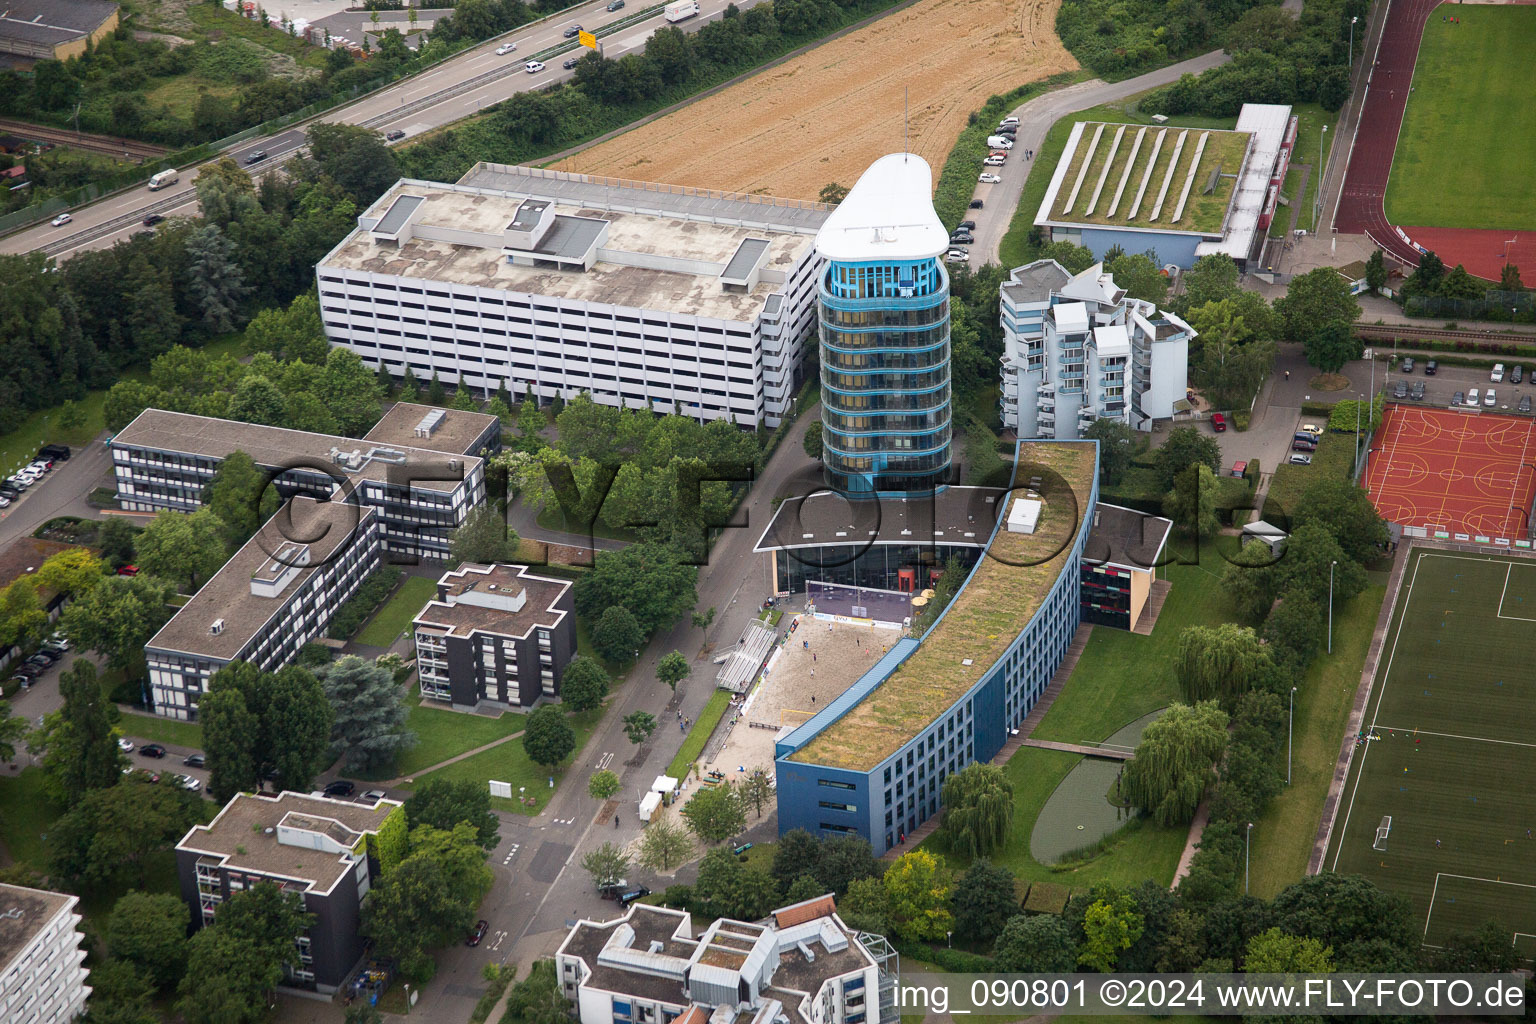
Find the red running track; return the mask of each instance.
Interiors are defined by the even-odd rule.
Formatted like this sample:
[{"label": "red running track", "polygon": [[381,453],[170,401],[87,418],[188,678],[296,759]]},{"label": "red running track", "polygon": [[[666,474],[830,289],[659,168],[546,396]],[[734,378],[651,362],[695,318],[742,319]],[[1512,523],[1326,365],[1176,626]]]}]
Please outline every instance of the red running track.
[{"label": "red running track", "polygon": [[1376,244],[1410,267],[1418,264],[1419,252],[1414,243],[1436,253],[1448,267],[1462,263],[1470,274],[1497,282],[1505,262],[1517,264],[1525,275],[1536,274],[1536,233],[1495,230],[1402,226],[1410,244],[1389,221],[1384,210],[1384,199],[1425,23],[1443,0],[1391,0],[1334,219],[1335,231],[1368,235]]},{"label": "red running track", "polygon": [[1365,476],[1368,494],[1383,517],[1400,525],[1497,538],[1524,537],[1536,487],[1536,421],[1523,417],[1437,409],[1389,404],[1369,458]]}]

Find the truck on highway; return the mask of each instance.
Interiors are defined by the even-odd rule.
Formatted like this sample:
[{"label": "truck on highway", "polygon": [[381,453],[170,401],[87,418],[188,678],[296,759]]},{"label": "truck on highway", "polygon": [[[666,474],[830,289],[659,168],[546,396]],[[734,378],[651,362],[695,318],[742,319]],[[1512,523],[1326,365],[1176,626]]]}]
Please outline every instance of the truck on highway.
[{"label": "truck on highway", "polygon": [[166,169],[155,174],[148,180],[148,190],[156,191],[179,181],[179,171],[172,169]]},{"label": "truck on highway", "polygon": [[671,23],[676,23],[698,15],[700,11],[699,0],[675,0],[664,8],[664,18]]}]

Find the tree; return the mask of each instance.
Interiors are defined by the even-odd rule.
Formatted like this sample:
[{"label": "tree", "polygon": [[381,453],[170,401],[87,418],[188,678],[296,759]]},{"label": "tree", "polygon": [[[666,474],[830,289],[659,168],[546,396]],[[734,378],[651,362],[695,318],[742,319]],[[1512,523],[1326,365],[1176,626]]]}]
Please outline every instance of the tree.
[{"label": "tree", "polygon": [[1373,295],[1378,295],[1388,282],[1389,276],[1385,264],[1382,250],[1374,249],[1368,258],[1365,268],[1365,281],[1369,292]]},{"label": "tree", "polygon": [[235,255],[236,247],[217,224],[206,223],[190,232],[186,241],[187,271],[187,290],[205,325],[215,333],[226,333],[234,329],[241,301],[249,290],[245,284],[242,269]]},{"label": "tree", "polygon": [[279,984],[283,976],[282,961],[272,959],[252,941],[216,925],[200,930],[189,942],[187,969],[179,988],[182,996],[177,1008],[189,1024],[261,1024],[267,1016],[270,991]]},{"label": "tree", "polygon": [[461,525],[450,534],[450,557],[452,561],[485,564],[515,561],[520,541],[517,534],[509,528],[492,503],[486,503],[471,510]]},{"label": "tree", "polygon": [[190,514],[162,510],[143,528],[137,539],[137,557],[141,570],[160,577],[183,582],[187,593],[195,592],[200,582],[210,577],[222,567],[228,556],[225,544],[226,527],[210,508],[203,507]]},{"label": "tree", "polygon": [[1488,288],[1487,283],[1470,275],[1462,264],[1458,264],[1444,278],[1440,287],[1440,294],[1450,299],[1480,299],[1484,297]]},{"label": "tree", "polygon": [[1219,471],[1221,455],[1219,446],[1214,437],[1200,433],[1195,427],[1179,427],[1170,431],[1167,438],[1155,454],[1155,468],[1165,490],[1173,487],[1179,474],[1192,465],[1205,465],[1214,473]]},{"label": "tree", "polygon": [[604,886],[615,884],[623,880],[630,863],[630,858],[620,847],[611,842],[606,842],[584,855],[581,862],[583,868],[590,875],[595,889],[600,891]]},{"label": "tree", "polygon": [[441,406],[446,404],[446,390],[440,379],[439,374],[434,370],[428,388],[426,401],[428,405]]},{"label": "tree", "polygon": [[690,831],[705,843],[717,843],[740,833],[745,828],[745,815],[740,793],[734,785],[728,782],[711,788],[705,788],[698,790],[681,811]]},{"label": "tree", "polygon": [[269,486],[271,478],[246,452],[237,450],[224,459],[204,491],[203,502],[222,525],[226,550],[233,551],[243,544],[277,511],[281,498],[276,488]]},{"label": "tree", "polygon": [[334,182],[353,200],[359,211],[371,204],[401,177],[394,151],[387,146],[379,133],[371,129],[335,122],[315,125],[319,130],[306,133],[310,156],[299,165],[299,174],[309,180],[320,175]]},{"label": "tree", "polygon": [[659,681],[667,685],[674,693],[678,684],[687,678],[691,671],[687,659],[679,651],[675,650],[661,658],[658,663],[656,674]]},{"label": "tree", "polygon": [[529,1024],[565,1024],[572,1016],[571,1003],[563,996],[553,961],[545,959],[535,963],[527,979],[513,986],[508,997],[508,1010],[503,1019]]},{"label": "tree", "polygon": [[1524,289],[1518,265],[1511,263],[1505,263],[1501,269],[1500,290],[1511,291],[1520,291]]},{"label": "tree", "polygon": [[119,782],[124,759],[117,745],[116,709],[106,697],[94,663],[78,658],[58,679],[62,708],[45,717],[43,727],[32,741],[33,749],[43,749],[42,767],[45,774],[45,786],[57,803],[75,807],[89,792],[114,786]]},{"label": "tree", "polygon": [[807,426],[802,442],[802,447],[809,458],[820,460],[823,456],[823,424],[817,420]]},{"label": "tree", "polygon": [[818,194],[818,200],[834,207],[846,198],[851,189],[836,182],[832,182],[823,186]]},{"label": "tree", "polygon": [[660,873],[668,872],[676,865],[681,864],[693,851],[694,843],[685,828],[677,824],[669,817],[659,817],[653,819],[646,827],[642,835],[638,852],[638,861],[643,868]]},{"label": "tree", "polygon": [[532,761],[550,772],[575,749],[575,735],[561,708],[555,705],[546,705],[533,712],[527,721],[522,742],[525,751]]},{"label": "tree", "polygon": [[564,704],[572,711],[587,711],[599,707],[609,691],[609,678],[599,662],[595,659],[584,655],[577,655],[567,665],[560,680],[560,695]]},{"label": "tree", "polygon": [[234,664],[214,674],[207,691],[199,700],[198,706],[209,773],[208,792],[217,801],[226,802],[238,792],[258,790],[260,773],[255,751],[260,731],[259,718],[249,707],[244,689],[233,681],[232,673],[254,670],[255,666],[243,662]]},{"label": "tree", "polygon": [[36,572],[35,579],[38,585],[73,598],[89,592],[103,579],[105,572],[103,562],[85,548],[70,548],[53,555],[43,562]]},{"label": "tree", "polygon": [[1003,846],[1013,815],[1013,788],[1001,766],[974,762],[965,768],[946,777],[942,789],[943,814],[939,830],[946,845],[972,858],[984,857]]},{"label": "tree", "polygon": [[849,887],[846,893],[838,902],[838,914],[849,927],[877,934],[887,934],[890,929],[890,900],[881,878],[872,877],[856,879]]},{"label": "tree", "polygon": [[632,744],[638,745],[643,743],[656,728],[657,722],[654,716],[647,712],[637,711],[625,716],[622,720],[625,732]]},{"label": "tree", "polygon": [[1306,341],[1320,325],[1342,322],[1351,325],[1359,318],[1360,304],[1350,292],[1348,281],[1332,267],[1320,267],[1293,278],[1288,287],[1286,295],[1275,301],[1274,308],[1281,317],[1286,338]]},{"label": "tree", "polygon": [[98,526],[97,539],[97,546],[102,556],[114,568],[131,563],[135,556],[135,547],[138,530],[126,519],[114,517],[102,520]]},{"label": "tree", "polygon": [[493,881],[473,827],[464,822],[447,832],[425,825],[411,831],[411,853],[376,883],[362,909],[361,932],[374,940],[383,954],[397,957],[406,973],[420,975],[427,949],[457,941],[473,926],[476,908]]},{"label": "tree", "polygon": [[189,912],[186,904],[178,896],[162,893],[151,894],[133,890],[118,898],[107,925],[106,934],[113,956],[129,961],[158,988],[166,988],[178,981],[185,965]]},{"label": "tree", "polygon": [[332,729],[332,745],[344,758],[347,771],[363,774],[373,773],[393,764],[398,755],[416,744],[416,735],[405,728],[408,711],[392,673],[384,667],[349,654],[315,672],[335,713]]},{"label": "tree", "polygon": [[1184,699],[1191,703],[1214,699],[1229,707],[1243,694],[1249,691],[1265,670],[1268,658],[1253,629],[1232,623],[1223,623],[1213,627],[1189,626],[1180,634],[1175,664],[1175,673]]},{"label": "tree", "polygon": [[1110,972],[1114,970],[1121,952],[1131,947],[1143,934],[1144,920],[1130,894],[1104,883],[1092,889],[1093,902],[1088,906],[1083,924],[1084,939],[1077,956],[1078,964],[1099,972]]},{"label": "tree", "polygon": [[1239,272],[1236,264],[1231,257],[1224,254],[1211,254],[1200,257],[1193,267],[1183,273],[1183,292],[1172,303],[1173,308],[1182,315],[1209,302],[1218,302],[1235,296],[1240,290],[1238,284]]},{"label": "tree", "polygon": [[1317,601],[1305,592],[1293,591],[1285,596],[1266,618],[1263,628],[1263,638],[1274,661],[1295,670],[1304,669],[1318,650],[1323,634],[1323,608]]},{"label": "tree", "polygon": [[182,837],[197,819],[195,798],[176,787],[163,786],[131,777],[114,786],[89,790],[50,828],[51,870],[55,876],[90,891],[102,891],[125,882],[145,883],[149,868],[147,859]]},{"label": "tree", "polygon": [[588,787],[588,794],[595,799],[607,801],[620,791],[621,785],[619,778],[612,770],[602,769],[593,773],[589,780]]},{"label": "tree", "polygon": [[0,700],[0,761],[14,762],[17,742],[25,738],[28,732],[28,720],[24,717],[12,715],[10,701]]},{"label": "tree", "polygon": [[[449,829],[439,829],[429,825],[419,825],[409,830],[409,857],[428,858],[442,867],[453,901],[472,910],[477,907],[492,887],[494,879],[492,871],[485,863],[486,849],[481,843],[477,827],[469,821],[461,821]],[[459,935],[452,935],[449,940],[456,940]]]},{"label": "tree", "polygon": [[780,900],[780,891],[773,878],[766,873],[749,868],[743,864],[727,849],[718,848],[708,852],[701,863],[694,893],[701,910],[708,914],[745,920],[754,920],[767,915]]},{"label": "tree", "polygon": [[478,843],[487,851],[499,844],[499,821],[491,808],[488,787],[471,779],[453,781],[428,776],[404,803],[405,816],[410,829],[427,826],[443,831],[451,831],[461,823],[474,828]]},{"label": "tree", "polygon": [[1121,254],[1120,256],[1104,261],[1105,270],[1111,275],[1118,286],[1124,289],[1129,297],[1148,301],[1161,305],[1166,298],[1168,287],[1168,279],[1163,273],[1154,253]]},{"label": "tree", "polygon": [[1325,373],[1337,373],[1347,361],[1361,357],[1362,344],[1355,335],[1352,322],[1337,319],[1317,323],[1304,338],[1304,353],[1307,363]]},{"label": "tree", "polygon": [[693,612],[691,619],[692,625],[696,628],[707,631],[715,618],[717,610],[715,606],[711,606],[707,613]]},{"label": "tree", "polygon": [[1271,923],[1285,934],[1311,938],[1333,949],[1338,968],[1344,971],[1397,969],[1376,965],[1390,963],[1400,956],[1417,956],[1422,933],[1414,923],[1414,915],[1406,895],[1385,893],[1360,875],[1345,876],[1326,872],[1306,877],[1286,888],[1270,903]]},{"label": "tree", "polygon": [[947,874],[938,860],[926,851],[918,849],[897,858],[885,875],[883,883],[889,902],[890,921],[897,934],[907,940],[934,940],[953,930],[954,919],[947,907],[950,888]]},{"label": "tree", "polygon": [[313,390],[316,396],[332,412],[342,432],[352,436],[360,436],[377,422],[381,414],[378,383],[374,375],[349,348],[330,348]]},{"label": "tree", "polygon": [[1386,524],[1363,489],[1344,477],[1321,476],[1308,486],[1293,509],[1289,510],[1293,527],[1316,525],[1328,531],[1346,555],[1357,562],[1365,563],[1375,557],[1390,539]]},{"label": "tree", "polygon": [[273,770],[277,789],[307,791],[324,763],[334,714],[321,684],[309,670],[292,665],[271,674],[249,663],[237,660],[214,674],[199,705],[210,772],[209,792],[226,801],[235,792],[257,788],[264,770]]},{"label": "tree", "polygon": [[1000,971],[1011,973],[1064,973],[1072,971],[1076,964],[1074,943],[1069,928],[1058,914],[1016,915],[1007,921],[996,941],[993,952],[996,968]]},{"label": "tree", "polygon": [[1013,874],[1006,869],[992,864],[984,858],[975,861],[956,883],[951,899],[956,931],[963,935],[989,942],[997,937],[1010,917],[1018,913],[1019,901],[1015,891]]},{"label": "tree", "polygon": [[613,605],[604,610],[591,631],[593,644],[602,657],[613,663],[624,663],[636,656],[646,638],[630,610],[620,605]]},{"label": "tree", "polygon": [[1098,418],[1082,432],[1083,438],[1099,441],[1100,481],[1113,485],[1119,482],[1130,465],[1135,448],[1135,432],[1126,424],[1110,418]]},{"label": "tree", "polygon": [[325,755],[329,745],[334,713],[322,686],[309,670],[291,665],[263,677],[258,707],[261,733],[265,738],[264,760],[276,770],[275,786],[280,790],[303,792],[310,790],[315,777],[326,764]]},{"label": "tree", "polygon": [[1158,825],[1166,827],[1188,825],[1213,775],[1215,766],[1226,747],[1228,718],[1215,701],[1203,701],[1191,706],[1176,702],[1157,720],[1147,727],[1131,761],[1127,762],[1121,781],[1121,795],[1133,805],[1151,814]]},{"label": "tree", "polygon": [[154,985],[127,960],[112,958],[95,964],[90,970],[90,983],[92,991],[87,1004],[87,1019],[92,1024],[161,1024],[161,1018],[154,1010],[151,1001],[154,995]]},{"label": "tree", "polygon": [[697,604],[697,567],[683,563],[680,553],[670,546],[651,543],[631,544],[622,550],[601,552],[596,557],[593,568],[576,583],[574,596],[577,613],[590,621],[597,620],[609,607],[622,605],[632,614],[643,635],[650,635],[660,628],[670,625]]},{"label": "tree", "polygon": [[764,807],[774,800],[775,787],[767,773],[760,769],[755,769],[738,786],[744,809],[747,805],[752,807],[756,816],[761,817],[764,812]]},{"label": "tree", "polygon": [[1310,522],[1293,530],[1286,546],[1285,557],[1279,560],[1272,571],[1275,575],[1278,591],[1283,594],[1297,592],[1305,594],[1320,603],[1327,602],[1330,592],[1336,602],[1347,601],[1364,589],[1367,581],[1363,567],[1348,557],[1328,530],[1318,523]]},{"label": "tree", "polygon": [[1510,930],[1497,921],[1489,921],[1474,933],[1453,933],[1445,938],[1443,945],[1434,955],[1435,969],[1448,972],[1483,973],[1506,973],[1519,969],[1519,954],[1510,941]]},{"label": "tree", "polygon": [[48,615],[42,605],[37,592],[38,580],[22,576],[0,591],[0,649],[8,649],[13,646],[20,647],[29,647],[42,638],[48,625]]},{"label": "tree", "polygon": [[1273,927],[1249,940],[1243,969],[1248,973],[1271,973],[1275,974],[1306,973],[1311,974],[1332,973],[1335,969],[1332,959],[1332,948],[1313,938],[1288,935]]},{"label": "tree", "polygon": [[1165,496],[1163,502],[1164,515],[1173,522],[1178,530],[1196,539],[1214,538],[1220,528],[1220,520],[1216,502],[1217,492],[1217,478],[1208,466],[1198,463],[1181,471],[1173,487]]}]

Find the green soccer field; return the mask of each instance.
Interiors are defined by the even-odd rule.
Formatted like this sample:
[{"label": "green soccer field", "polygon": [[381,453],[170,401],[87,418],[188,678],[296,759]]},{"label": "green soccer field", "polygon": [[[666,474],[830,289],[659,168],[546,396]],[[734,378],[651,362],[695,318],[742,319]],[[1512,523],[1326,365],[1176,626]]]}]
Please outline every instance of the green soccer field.
[{"label": "green soccer field", "polygon": [[[1536,193],[1529,186],[1530,168],[1536,164],[1536,107],[1530,99],[1532,53],[1536,51],[1536,5],[1444,5],[1435,9],[1427,19],[1413,77],[1413,87],[1399,135],[1385,200],[1387,216],[1394,225],[1529,230],[1536,229]],[[1441,21],[1446,15],[1460,19],[1460,25]]]},{"label": "green soccer field", "polygon": [[[1498,920],[1527,957],[1536,956],[1536,837],[1536,813],[1527,790],[1536,773],[1536,741],[1528,726],[1536,712],[1536,679],[1528,668],[1536,652],[1536,560],[1416,549],[1407,566],[1365,718],[1370,738],[1356,749],[1324,867],[1348,874],[1360,873],[1385,888],[1410,896],[1428,944],[1439,945],[1447,935]],[[1388,816],[1390,833],[1377,841]]]}]

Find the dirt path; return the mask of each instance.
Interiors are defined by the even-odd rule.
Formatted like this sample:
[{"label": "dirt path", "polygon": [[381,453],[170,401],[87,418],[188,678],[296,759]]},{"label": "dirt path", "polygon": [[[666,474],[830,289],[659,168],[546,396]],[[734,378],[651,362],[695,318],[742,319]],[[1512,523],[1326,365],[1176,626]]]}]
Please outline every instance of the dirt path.
[{"label": "dirt path", "polygon": [[970,113],[993,95],[1078,66],[1053,33],[1059,0],[925,0],[619,137],[558,162],[559,169],[812,200],[830,181],[850,186],[878,156],[903,148],[903,91],[909,96],[910,149],[927,159],[937,173]]}]

